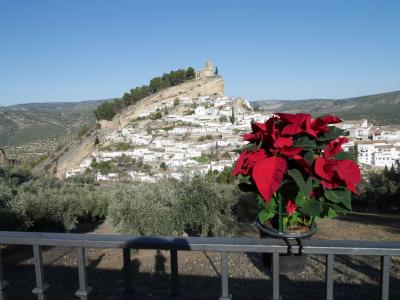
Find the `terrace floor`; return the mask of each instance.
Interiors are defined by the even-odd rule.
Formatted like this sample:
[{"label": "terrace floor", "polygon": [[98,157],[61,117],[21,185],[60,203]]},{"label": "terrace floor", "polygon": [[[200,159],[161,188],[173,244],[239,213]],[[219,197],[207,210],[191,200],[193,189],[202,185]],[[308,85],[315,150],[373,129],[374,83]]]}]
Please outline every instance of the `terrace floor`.
[{"label": "terrace floor", "polygon": [[[390,215],[361,214],[356,213],[334,220],[320,221],[318,233],[314,237],[320,239],[400,240],[400,215]],[[379,294],[379,273],[380,257],[335,256],[334,289],[335,299],[377,299]],[[182,252],[178,253],[182,299],[218,299],[220,292],[220,254],[201,252]],[[168,299],[170,291],[170,281],[169,252],[149,250],[141,250],[135,254],[132,249],[132,265],[134,272],[133,279],[136,292],[134,299]],[[229,289],[235,299],[268,299],[272,290],[270,273],[262,264],[258,254],[242,253],[229,255]],[[94,288],[90,299],[121,299],[123,292],[122,250],[114,249],[87,249],[86,256],[88,271],[88,284]],[[73,295],[78,288],[75,248],[45,248],[43,255],[47,280],[50,285],[47,299],[78,299]],[[323,299],[325,294],[325,256],[310,256],[308,265],[304,273],[281,275],[281,294],[284,299]],[[34,285],[34,272],[31,247],[15,247],[5,252],[5,267],[7,279],[11,283],[7,294],[18,296],[10,300],[35,299],[31,292]],[[393,257],[391,264],[390,299],[400,299],[400,257]],[[236,230],[236,236],[258,237],[258,231],[254,226],[241,224]],[[109,227],[100,223],[93,233],[110,233]]]}]

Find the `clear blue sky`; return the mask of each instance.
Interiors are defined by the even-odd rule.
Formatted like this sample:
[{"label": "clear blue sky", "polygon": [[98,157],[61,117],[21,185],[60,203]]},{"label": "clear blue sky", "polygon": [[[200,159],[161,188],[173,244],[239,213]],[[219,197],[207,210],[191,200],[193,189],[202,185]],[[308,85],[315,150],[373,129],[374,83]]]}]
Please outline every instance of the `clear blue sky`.
[{"label": "clear blue sky", "polygon": [[28,102],[69,101],[118,97],[131,88],[148,82],[150,78],[171,70],[191,66],[199,69],[207,58],[214,60],[225,80],[225,94],[232,96],[244,96],[251,100],[266,99],[340,98],[370,94],[400,89],[400,1],[370,1],[366,0],[318,1],[182,1],[94,1],[66,0],[62,1],[0,0],[0,106]]}]

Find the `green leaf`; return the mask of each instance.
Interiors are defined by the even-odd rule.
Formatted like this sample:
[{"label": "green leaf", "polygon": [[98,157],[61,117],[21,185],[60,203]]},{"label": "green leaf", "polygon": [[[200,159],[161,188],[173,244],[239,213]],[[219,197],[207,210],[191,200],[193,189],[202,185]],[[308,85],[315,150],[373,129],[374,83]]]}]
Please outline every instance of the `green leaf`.
[{"label": "green leaf", "polygon": [[327,218],[325,219],[333,218],[337,216],[335,209],[333,209],[330,205],[330,204],[325,202],[323,205],[323,210],[320,215],[319,217],[322,218]]},{"label": "green leaf", "polygon": [[355,161],[355,159],[352,153],[348,152],[341,151],[343,152],[340,152],[335,155],[335,159],[340,160],[351,160]]},{"label": "green leaf", "polygon": [[324,133],[318,137],[318,140],[321,141],[328,141],[333,140],[344,134],[345,130],[339,128],[334,126],[329,126],[329,131]]},{"label": "green leaf", "polygon": [[344,213],[348,211],[347,209],[335,204],[331,203],[325,202],[326,205],[330,207],[337,213]]},{"label": "green leaf", "polygon": [[295,213],[291,215],[289,219],[289,225],[290,227],[295,225],[298,221],[299,217],[298,219],[298,213]]},{"label": "green leaf", "polygon": [[324,193],[326,198],[331,201],[335,203],[342,203],[347,209],[351,210],[351,198],[350,191],[343,189],[325,189]]},{"label": "green leaf", "polygon": [[301,193],[298,193],[298,194],[295,199],[295,202],[298,207],[300,207],[304,206],[306,201],[307,201],[307,197]]},{"label": "green leaf", "polygon": [[284,217],[283,220],[283,229],[286,229],[288,226],[288,221],[289,221],[288,217]]},{"label": "green leaf", "polygon": [[320,182],[321,180],[317,178],[313,178],[312,181],[313,188],[314,187],[319,187],[320,186]]},{"label": "green leaf", "polygon": [[314,156],[314,152],[312,151],[305,151],[304,156],[303,156],[307,163],[308,163],[311,167],[314,162],[315,157]]},{"label": "green leaf", "polygon": [[271,212],[275,213],[276,207],[276,202],[273,196],[270,200],[271,201],[267,204],[265,204],[265,209],[267,212]]},{"label": "green leaf", "polygon": [[335,211],[336,210],[334,210],[330,207],[329,207],[327,212],[326,215],[327,218],[335,218],[337,215]]},{"label": "green leaf", "polygon": [[289,171],[288,169],[288,174],[296,183],[299,188],[300,193],[307,196],[308,195],[309,195],[312,189],[312,178],[310,177],[309,176],[306,182],[301,172],[297,169],[290,169]]},{"label": "green leaf", "polygon": [[306,135],[301,136],[297,137],[294,141],[293,147],[300,148],[312,148],[316,147],[316,141],[311,138],[308,136]]},{"label": "green leaf", "polygon": [[299,208],[299,211],[304,214],[310,216],[317,216],[321,213],[322,209],[322,203],[323,202],[312,199],[307,199],[302,207]]},{"label": "green leaf", "polygon": [[258,213],[258,218],[261,224],[263,224],[268,220],[274,217],[275,213],[276,212],[268,212],[264,210],[263,210]]}]

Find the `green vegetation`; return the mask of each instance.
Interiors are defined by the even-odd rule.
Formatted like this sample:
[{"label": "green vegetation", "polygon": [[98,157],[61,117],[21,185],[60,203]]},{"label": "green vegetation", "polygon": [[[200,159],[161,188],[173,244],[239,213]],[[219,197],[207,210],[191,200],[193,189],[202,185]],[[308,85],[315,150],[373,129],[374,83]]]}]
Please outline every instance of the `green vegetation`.
[{"label": "green vegetation", "polygon": [[97,162],[96,159],[93,159],[91,165],[92,170],[96,172],[99,172],[104,175],[111,173],[116,171],[117,168],[116,167],[111,161],[105,161]]},{"label": "green vegetation", "polygon": [[237,191],[235,185],[221,184],[217,183],[213,177],[207,177],[198,175],[180,182],[172,180],[161,181],[156,184],[144,183],[122,188],[115,192],[110,203],[107,221],[120,232],[132,234],[151,235],[163,235],[180,234],[184,232],[197,233],[203,235],[225,235],[229,233],[232,227],[234,220],[232,213],[232,209],[237,200]]},{"label": "green vegetation", "polygon": [[161,170],[166,171],[168,167],[167,166],[165,162],[161,162],[159,167],[160,167]]},{"label": "green vegetation", "polygon": [[103,187],[95,184],[93,179],[81,176],[64,181],[48,177],[38,178],[23,170],[17,169],[0,168],[0,230],[70,231],[83,222],[92,222],[105,219],[114,229],[123,233],[154,235],[163,235],[182,234],[183,232],[196,233],[203,235],[228,235],[233,225],[235,206],[238,200],[239,193],[236,184],[229,184],[229,170],[218,175],[210,174],[206,176],[196,175],[181,181],[171,180],[162,180],[156,183],[117,184],[112,186]]},{"label": "green vegetation", "polygon": [[169,131],[175,128],[175,125],[171,124],[173,125],[166,126],[162,128],[163,130],[168,131]]},{"label": "green vegetation", "polygon": [[25,144],[38,143],[47,140],[52,140],[69,135],[76,136],[85,124],[89,126],[95,123],[96,119],[93,110],[97,108],[102,101],[87,101],[83,102],[59,103],[47,103],[25,104],[3,107],[0,106],[0,147],[9,146],[15,146]]},{"label": "green vegetation", "polygon": [[210,134],[208,134],[204,136],[200,136],[198,139],[199,142],[202,142],[208,140],[213,140],[213,136]]},{"label": "green vegetation", "polygon": [[154,113],[151,113],[149,117],[150,117],[151,120],[157,120],[162,118],[162,113],[159,111],[158,111]]},{"label": "green vegetation", "polygon": [[386,168],[382,171],[373,171],[368,174],[365,182],[364,183],[365,193],[361,193],[356,202],[361,206],[371,209],[375,209],[383,211],[394,211],[400,209],[400,164],[398,160],[396,165],[391,167],[390,169]]},{"label": "green vegetation", "polygon": [[228,120],[226,116],[224,115],[223,115],[219,117],[219,122],[221,123],[228,122]]},{"label": "green vegetation", "polygon": [[115,147],[116,151],[126,151],[134,149],[132,148],[134,147],[131,144],[127,143],[120,142],[122,143],[117,143]]},{"label": "green vegetation", "polygon": [[162,90],[166,88],[180,84],[187,80],[191,80],[195,78],[195,73],[194,68],[190,67],[185,70],[181,69],[176,71],[172,71],[168,74],[164,74],[160,77],[156,77],[150,80],[149,85],[144,85],[140,87],[136,87],[129,92],[125,93],[122,98],[110,102],[106,102],[99,106],[95,111],[95,113],[97,120],[111,120],[117,112],[130,105],[131,105],[148,96]]},{"label": "green vegetation", "polygon": [[200,163],[209,163],[211,161],[211,157],[209,155],[203,154],[199,157],[194,158],[194,160],[198,161]]},{"label": "green vegetation", "polygon": [[85,136],[89,136],[90,135],[91,127],[86,124],[84,124],[80,129],[78,133],[78,137],[81,138]]},{"label": "green vegetation", "polygon": [[12,169],[0,168],[0,230],[69,230],[74,229],[79,222],[86,221],[93,221],[99,219],[104,219],[107,211],[109,195],[107,190],[98,187],[92,184],[87,184],[83,181],[73,183],[63,182],[54,178],[42,177],[44,178],[35,178],[26,171],[19,169]]}]

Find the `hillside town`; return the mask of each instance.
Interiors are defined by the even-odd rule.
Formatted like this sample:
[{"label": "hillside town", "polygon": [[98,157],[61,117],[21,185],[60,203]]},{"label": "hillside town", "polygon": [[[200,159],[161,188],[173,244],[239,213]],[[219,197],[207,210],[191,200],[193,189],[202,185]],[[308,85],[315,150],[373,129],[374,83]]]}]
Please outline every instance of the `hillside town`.
[{"label": "hillside town", "polygon": [[[84,159],[77,168],[73,168],[65,173],[66,178],[82,174],[93,174],[97,181],[117,181],[122,179],[139,181],[154,182],[162,178],[169,177],[180,179],[184,173],[191,174],[195,173],[222,172],[226,168],[230,168],[238,156],[237,151],[247,143],[242,140],[241,134],[249,131],[251,122],[264,122],[273,115],[272,113],[258,112],[254,110],[249,102],[241,98],[217,97],[205,96],[194,99],[183,96],[165,100],[159,106],[153,106],[147,110],[141,111],[137,120],[130,122],[128,126],[104,136],[103,141],[103,146]],[[367,119],[361,120],[347,120],[337,126],[345,130],[350,141],[344,145],[345,150],[357,153],[359,163],[366,168],[379,168],[392,166],[400,157],[400,129],[392,126],[378,127],[371,125]],[[102,164],[105,168],[96,168]]]},{"label": "hillside town", "polygon": [[362,120],[346,120],[337,126],[346,129],[349,138],[349,142],[345,145],[345,149],[349,150],[353,149],[357,154],[358,163],[366,167],[389,168],[394,165],[400,158],[400,127],[396,126],[374,126],[368,123],[368,120],[364,119]]},{"label": "hillside town", "polygon": [[242,141],[241,133],[247,132],[252,121],[263,122],[273,115],[255,112],[249,102],[241,98],[217,97],[204,96],[194,99],[187,97],[178,97],[165,101],[161,104],[140,112],[138,118],[125,127],[104,137],[103,144],[108,146],[101,148],[82,161],[79,167],[66,172],[65,177],[67,178],[84,173],[101,163],[115,164],[119,166],[104,172],[99,171],[95,174],[97,181],[118,181],[121,177],[121,170],[119,162],[124,161],[131,165],[123,171],[133,180],[154,182],[164,177],[171,177],[179,179],[185,173],[193,174],[194,173],[221,172],[226,168],[231,167],[238,155],[236,150],[240,149],[246,143]]}]

